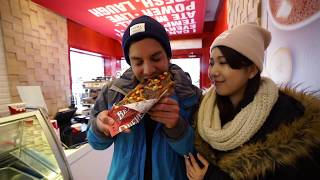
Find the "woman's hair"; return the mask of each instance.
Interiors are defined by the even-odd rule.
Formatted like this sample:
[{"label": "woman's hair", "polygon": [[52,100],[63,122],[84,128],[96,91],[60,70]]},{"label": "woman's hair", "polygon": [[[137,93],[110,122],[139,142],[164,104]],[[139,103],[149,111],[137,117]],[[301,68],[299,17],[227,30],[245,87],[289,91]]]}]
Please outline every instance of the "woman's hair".
[{"label": "woman's hair", "polygon": [[[244,97],[243,98],[240,102],[237,107],[233,107],[231,100],[226,96],[223,96],[217,95],[217,103],[220,113],[221,125],[223,125],[227,122],[233,119],[236,114],[240,112],[241,108],[245,107],[248,104],[253,100],[254,96],[258,90],[259,89],[261,77],[259,71],[253,78],[248,80],[248,83],[244,93]],[[253,62],[245,56],[231,48],[224,46],[217,46],[223,55],[226,59],[227,62],[232,69],[239,69],[247,67],[253,65]]]}]

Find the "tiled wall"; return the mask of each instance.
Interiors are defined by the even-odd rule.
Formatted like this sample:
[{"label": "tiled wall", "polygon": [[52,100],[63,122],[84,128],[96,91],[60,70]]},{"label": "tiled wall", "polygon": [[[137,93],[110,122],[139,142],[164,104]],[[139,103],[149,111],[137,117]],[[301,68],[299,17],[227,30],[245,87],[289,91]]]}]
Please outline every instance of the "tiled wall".
[{"label": "tiled wall", "polygon": [[[68,106],[68,99],[70,95],[69,65],[68,60],[67,29],[66,19],[36,4],[29,0],[0,0],[0,19],[2,27],[2,33],[4,45],[4,53],[6,61],[6,69],[9,82],[10,98],[12,103],[21,101],[17,91],[16,86],[21,85],[36,85],[41,87],[47,106],[49,110],[49,114],[53,115],[59,108],[63,108]],[[3,66],[2,62],[0,65]]]},{"label": "tiled wall", "polygon": [[237,25],[247,22],[255,22],[259,24],[260,26],[261,22],[261,0],[229,0],[228,3],[229,3],[228,8],[228,21],[229,29],[232,28]]},{"label": "tiled wall", "polygon": [[7,106],[11,101],[9,89],[9,84],[8,79],[6,66],[6,62],[4,52],[3,37],[1,36],[2,32],[1,27],[1,23],[0,26],[0,117],[6,115],[8,110]]}]

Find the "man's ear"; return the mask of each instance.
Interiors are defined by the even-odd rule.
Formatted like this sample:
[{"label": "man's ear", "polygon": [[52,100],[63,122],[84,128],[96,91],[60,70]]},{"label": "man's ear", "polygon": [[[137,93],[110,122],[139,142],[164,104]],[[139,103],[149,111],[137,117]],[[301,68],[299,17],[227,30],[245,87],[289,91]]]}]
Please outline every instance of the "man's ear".
[{"label": "man's ear", "polygon": [[252,64],[254,65],[249,66],[249,79],[251,79],[256,76],[257,73],[259,73],[259,71],[256,65]]}]

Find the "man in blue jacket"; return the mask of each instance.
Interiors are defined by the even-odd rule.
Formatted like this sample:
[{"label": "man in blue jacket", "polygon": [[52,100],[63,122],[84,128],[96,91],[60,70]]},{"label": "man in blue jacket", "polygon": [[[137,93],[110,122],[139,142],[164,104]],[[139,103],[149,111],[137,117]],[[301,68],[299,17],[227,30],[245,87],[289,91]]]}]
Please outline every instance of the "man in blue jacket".
[{"label": "man in blue jacket", "polygon": [[[119,78],[113,81],[103,88],[101,93],[96,102],[92,112],[92,118],[90,122],[90,127],[87,134],[90,145],[95,149],[102,150],[107,148],[114,142],[114,152],[111,167],[108,175],[108,179],[127,180],[141,180],[145,179],[162,180],[171,180],[187,179],[186,175],[183,155],[193,151],[193,143],[194,133],[191,126],[193,114],[197,109],[201,94],[200,89],[192,85],[190,80],[182,69],[176,65],[170,63],[170,59],[172,54],[168,35],[162,25],[151,17],[146,16],[142,16],[133,20],[124,33],[122,41],[122,46],[127,63],[132,66]],[[173,76],[175,86],[173,95],[164,97],[155,105],[151,109],[138,124],[132,127],[124,133],[111,137],[108,128],[115,121],[107,115],[113,104],[118,102],[141,81],[151,78],[168,70]]]}]

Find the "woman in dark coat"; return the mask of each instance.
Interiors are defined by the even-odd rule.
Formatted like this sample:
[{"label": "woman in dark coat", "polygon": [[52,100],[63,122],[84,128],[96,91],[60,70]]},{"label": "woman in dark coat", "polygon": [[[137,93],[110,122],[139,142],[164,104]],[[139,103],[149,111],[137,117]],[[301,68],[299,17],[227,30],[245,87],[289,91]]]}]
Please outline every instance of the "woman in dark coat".
[{"label": "woman in dark coat", "polygon": [[278,88],[272,80],[265,77],[260,76],[263,67],[264,51],[268,46],[271,40],[270,32],[254,24],[243,24],[223,33],[215,39],[210,49],[210,65],[208,71],[213,86],[207,91],[202,100],[196,120],[195,128],[196,132],[195,145],[198,152],[196,157],[191,154],[185,157],[187,175],[189,179],[278,179],[320,179],[320,99],[309,93],[301,92],[288,88]]}]

